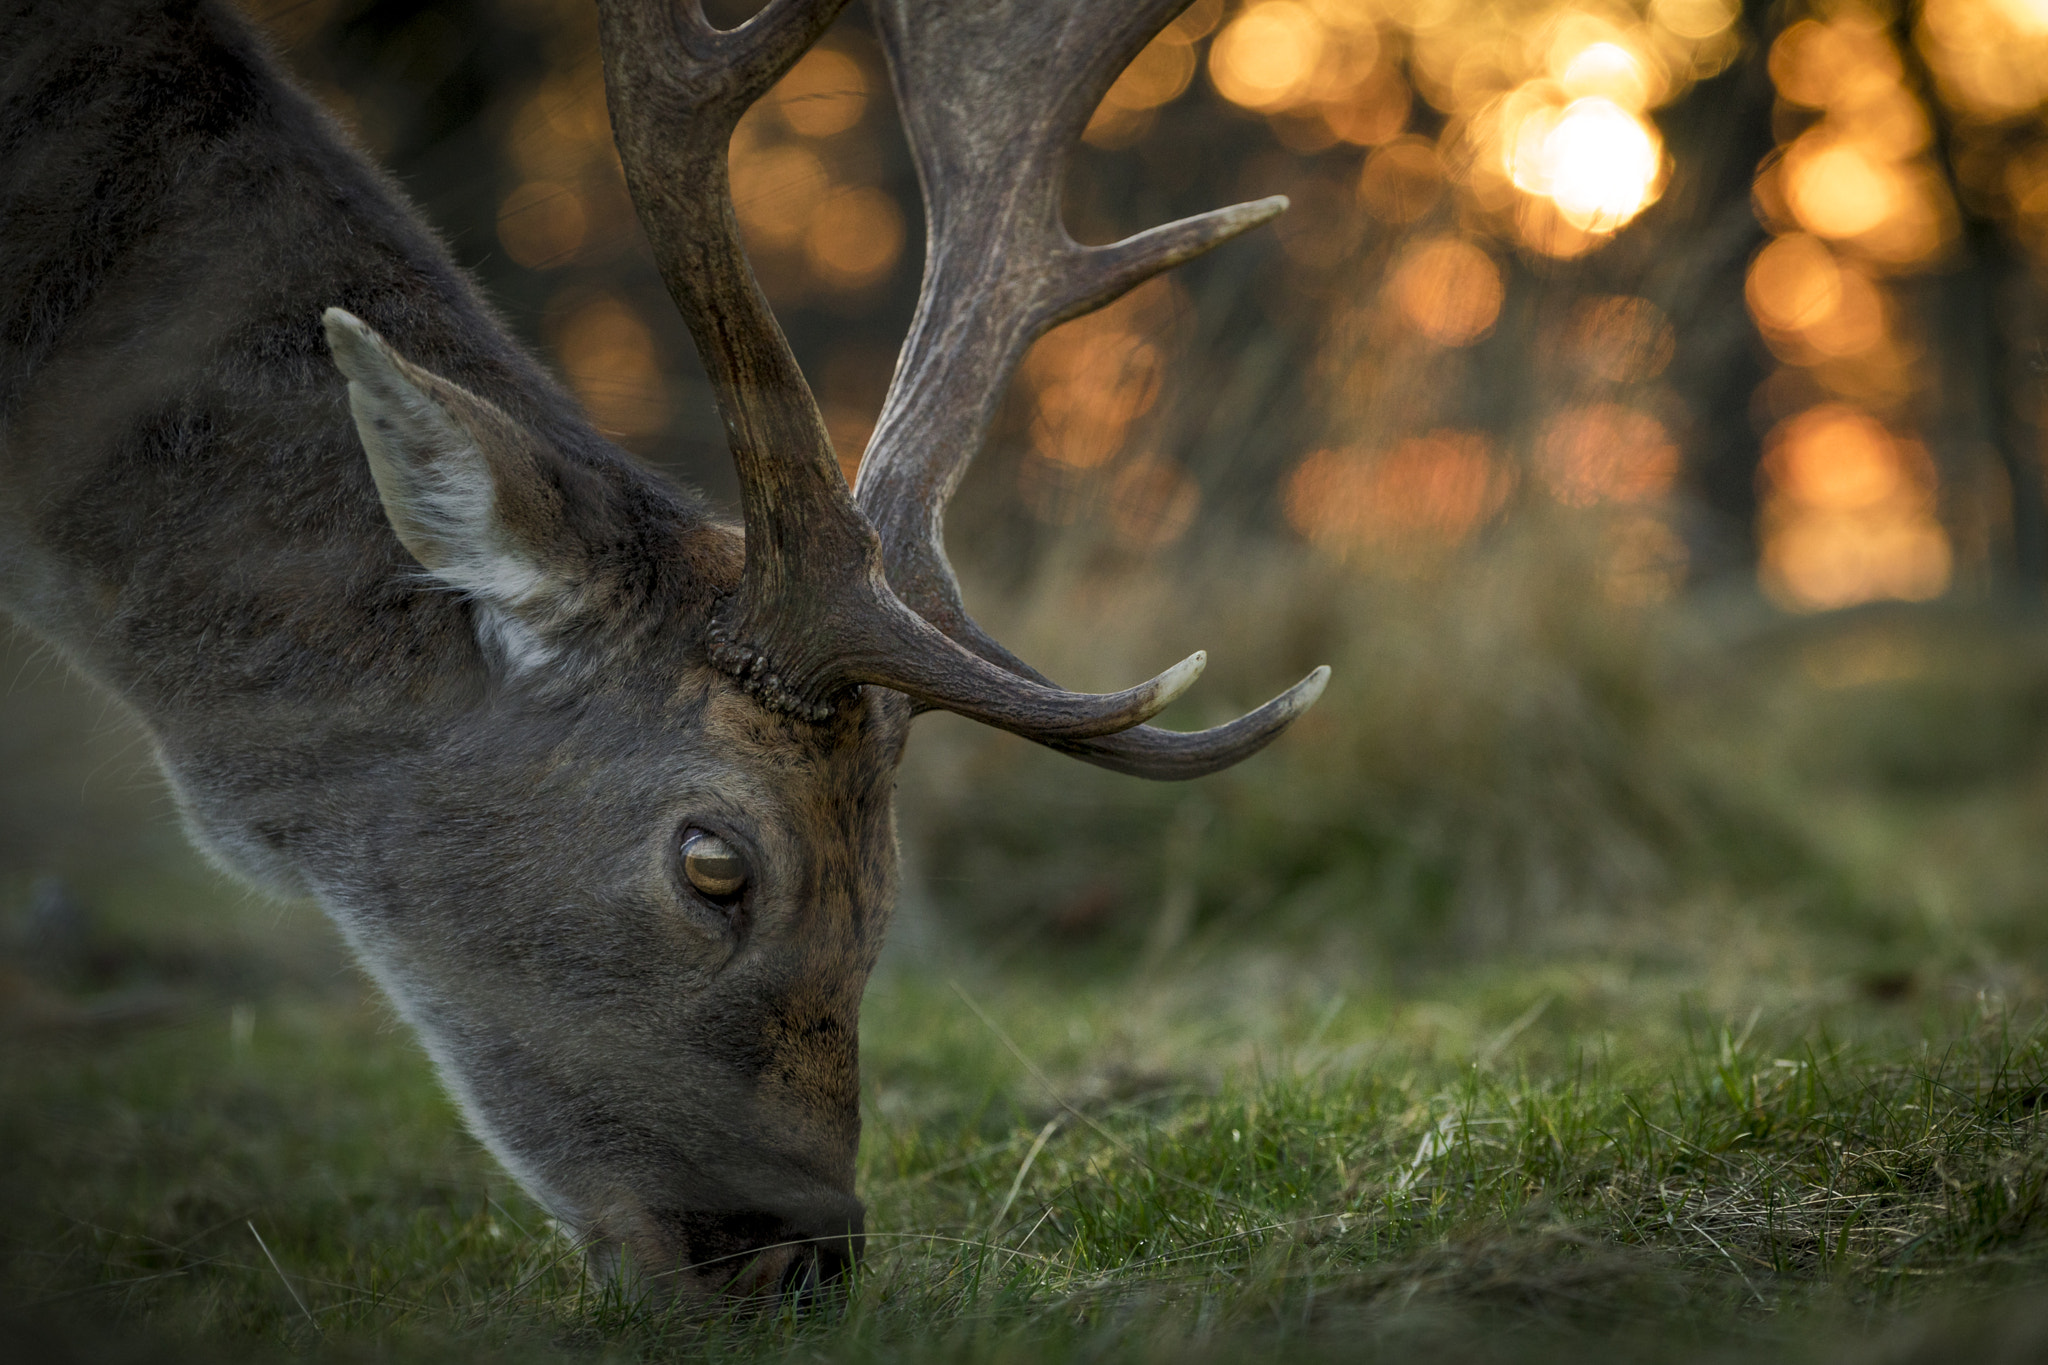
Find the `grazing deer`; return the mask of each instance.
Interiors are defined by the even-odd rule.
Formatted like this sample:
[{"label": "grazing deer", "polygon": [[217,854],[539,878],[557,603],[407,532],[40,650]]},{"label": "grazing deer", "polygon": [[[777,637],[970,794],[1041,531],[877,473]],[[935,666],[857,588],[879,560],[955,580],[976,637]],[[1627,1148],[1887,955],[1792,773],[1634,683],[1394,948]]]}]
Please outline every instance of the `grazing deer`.
[{"label": "grazing deer", "polygon": [[985,635],[966,614],[942,545],[941,516],[1024,349],[1046,330],[1276,214],[1280,199],[1225,209],[1104,246],[1078,246],[1062,228],[1058,191],[1072,145],[1115,75],[1187,0],[873,0],[926,203],[929,248],[920,302],[856,488],[847,488],[813,399],[744,258],[730,198],[725,151],[737,120],[835,19],[846,0],[775,0],[737,29],[712,28],[695,0],[598,0],[609,107],[638,218],[709,372],[743,487],[744,535],[605,440],[500,324],[392,183],[365,161],[220,0],[11,0],[0,16],[0,600],[144,721],[194,839],[219,863],[275,891],[316,899],[421,1038],[475,1133],[607,1270],[628,1263],[686,1296],[797,1290],[837,1274],[859,1252],[857,1012],[896,889],[893,776],[913,716],[947,709],[1124,773],[1191,779],[1254,754],[1318,696],[1326,669],[1234,723],[1190,735],[1143,724],[1196,678],[1202,655],[1114,695],[1065,692]]}]

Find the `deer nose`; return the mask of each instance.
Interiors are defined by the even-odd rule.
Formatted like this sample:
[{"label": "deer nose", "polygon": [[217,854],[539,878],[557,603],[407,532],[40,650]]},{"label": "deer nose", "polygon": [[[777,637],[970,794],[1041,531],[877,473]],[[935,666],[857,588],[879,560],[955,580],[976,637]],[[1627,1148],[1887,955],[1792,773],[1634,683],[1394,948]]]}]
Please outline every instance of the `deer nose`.
[{"label": "deer nose", "polygon": [[845,1197],[809,1208],[789,1220],[788,1240],[795,1243],[796,1255],[781,1276],[779,1291],[784,1304],[800,1309],[813,1306],[843,1290],[847,1277],[864,1253],[864,1209],[858,1200]]},{"label": "deer nose", "polygon": [[812,1306],[844,1287],[845,1277],[862,1255],[864,1244],[864,1208],[853,1197],[834,1195],[771,1211],[740,1211],[724,1214],[700,1214],[689,1218],[689,1254],[716,1278],[726,1280],[726,1292],[748,1298],[767,1293],[794,1307]]}]

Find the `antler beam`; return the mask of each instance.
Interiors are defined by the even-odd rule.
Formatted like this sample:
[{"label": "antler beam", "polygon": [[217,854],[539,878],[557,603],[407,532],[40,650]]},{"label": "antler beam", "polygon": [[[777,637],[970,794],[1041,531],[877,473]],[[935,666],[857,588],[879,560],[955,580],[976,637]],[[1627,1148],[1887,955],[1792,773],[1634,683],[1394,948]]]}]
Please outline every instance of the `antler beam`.
[{"label": "antler beam", "polygon": [[[919,305],[857,483],[857,503],[879,535],[889,584],[900,599],[965,649],[1023,679],[1053,685],[983,632],[967,615],[943,546],[943,513],[965,470],[985,443],[997,404],[1029,344],[1053,326],[1103,306],[1136,285],[1278,215],[1287,201],[1275,196],[1161,226],[1112,245],[1089,247],[1073,241],[1061,219],[1060,190],[1073,147],[1114,78],[1188,0],[971,0],[873,0],[925,201],[928,254]],[[1226,767],[1263,748],[1322,692],[1328,670],[1318,669],[1286,693],[1229,725],[1189,735],[1143,728],[1082,742],[1054,741],[1053,746],[1101,766],[1157,779],[1189,778]]]}]

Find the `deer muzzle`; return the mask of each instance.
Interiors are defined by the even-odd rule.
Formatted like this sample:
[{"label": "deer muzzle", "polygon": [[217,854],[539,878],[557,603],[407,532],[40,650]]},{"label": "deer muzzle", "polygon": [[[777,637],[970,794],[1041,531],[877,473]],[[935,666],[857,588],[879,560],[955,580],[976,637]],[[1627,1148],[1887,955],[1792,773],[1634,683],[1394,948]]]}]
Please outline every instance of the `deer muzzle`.
[{"label": "deer muzzle", "polygon": [[830,1194],[786,1208],[709,1211],[650,1210],[614,1239],[603,1239],[591,1250],[596,1268],[625,1276],[654,1296],[707,1302],[751,1301],[765,1307],[813,1307],[840,1291],[864,1252],[864,1207],[851,1195]]}]

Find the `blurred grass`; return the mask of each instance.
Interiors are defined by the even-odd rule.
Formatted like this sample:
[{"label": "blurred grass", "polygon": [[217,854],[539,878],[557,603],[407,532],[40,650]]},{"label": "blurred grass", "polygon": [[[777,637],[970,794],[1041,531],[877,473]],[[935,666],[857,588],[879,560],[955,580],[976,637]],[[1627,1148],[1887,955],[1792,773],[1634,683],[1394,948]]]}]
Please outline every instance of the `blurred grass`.
[{"label": "blurred grass", "polygon": [[2047,1347],[2048,1041],[2041,982],[2048,959],[2048,635],[2031,619],[1958,606],[1784,621],[1741,595],[1622,605],[1590,524],[1515,531],[1456,561],[1336,566],[1265,546],[1136,569],[1078,549],[996,616],[1003,636],[1068,683],[1109,686],[1202,644],[1212,670],[1175,724],[1198,724],[1329,661],[1338,673],[1322,705],[1266,757],[1193,786],[1141,785],[938,716],[924,721],[905,772],[906,903],[863,1019],[871,1259],[844,1310],[803,1318],[707,1320],[655,1313],[583,1282],[571,1250],[462,1133],[415,1046],[355,975],[314,911],[259,902],[205,873],[177,841],[132,735],[55,669],[9,665],[0,822],[9,957],[0,972],[0,1289],[21,1358],[752,1359],[1556,1358],[2034,1359]]}]

